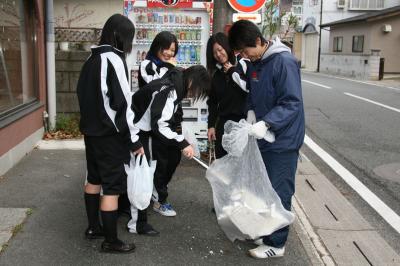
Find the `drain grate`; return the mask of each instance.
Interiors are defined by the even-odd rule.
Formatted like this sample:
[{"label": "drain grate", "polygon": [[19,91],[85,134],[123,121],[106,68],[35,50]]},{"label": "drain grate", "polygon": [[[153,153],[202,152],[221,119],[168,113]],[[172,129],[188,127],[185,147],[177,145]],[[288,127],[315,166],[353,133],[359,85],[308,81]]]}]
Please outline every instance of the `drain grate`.
[{"label": "drain grate", "polygon": [[369,265],[373,266],[373,265],[366,255],[365,254],[354,240],[353,243],[358,250],[366,260],[369,264]]},{"label": "drain grate", "polygon": [[312,184],[311,183],[308,179],[305,179],[305,181],[308,185],[313,191],[316,191]]},{"label": "drain grate", "polygon": [[340,221],[338,219],[326,204],[324,204],[325,207],[333,217],[336,221]]}]

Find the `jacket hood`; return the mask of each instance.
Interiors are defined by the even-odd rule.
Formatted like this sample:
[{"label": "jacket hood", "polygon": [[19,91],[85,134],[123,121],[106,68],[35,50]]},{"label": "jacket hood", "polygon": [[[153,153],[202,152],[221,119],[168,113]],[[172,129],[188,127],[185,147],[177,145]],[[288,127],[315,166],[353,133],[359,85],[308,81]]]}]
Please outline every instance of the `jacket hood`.
[{"label": "jacket hood", "polygon": [[285,52],[287,52],[291,53],[291,49],[282,43],[278,37],[274,38],[276,39],[269,41],[272,42],[272,43],[262,57],[261,61],[262,60],[264,60],[270,56],[274,54]]},{"label": "jacket hood", "polygon": [[184,85],[184,80],[183,69],[178,67],[174,67],[167,72],[166,77],[168,77],[167,79],[171,81],[177,94],[178,98],[178,100],[182,100],[186,94],[186,89]]}]

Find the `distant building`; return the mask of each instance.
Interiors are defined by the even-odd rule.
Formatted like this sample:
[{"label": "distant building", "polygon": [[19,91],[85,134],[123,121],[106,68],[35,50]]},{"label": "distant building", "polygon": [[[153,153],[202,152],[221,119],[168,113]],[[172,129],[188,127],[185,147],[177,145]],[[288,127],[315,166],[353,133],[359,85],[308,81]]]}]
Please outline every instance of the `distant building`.
[{"label": "distant building", "polygon": [[400,74],[400,57],[398,49],[400,37],[400,5],[390,8],[328,23],[321,25],[324,29],[328,28],[330,32],[329,45],[329,51],[321,54],[321,72],[349,76],[361,79],[378,79],[380,73]]},{"label": "distant building", "polygon": [[[321,5],[321,0],[312,0],[296,1],[294,0],[292,5],[297,7],[296,12],[300,14],[300,5],[302,1],[301,15],[302,19],[300,32],[302,34],[296,36],[294,47],[296,57],[302,62],[302,67],[311,70],[317,70],[317,65],[319,40]],[[371,0],[367,1],[353,0],[323,0],[322,20],[322,24],[324,24],[360,15],[371,12],[375,12],[387,8],[400,5],[400,0]],[[326,54],[329,50],[329,31],[323,30],[321,34],[321,52]]]}]

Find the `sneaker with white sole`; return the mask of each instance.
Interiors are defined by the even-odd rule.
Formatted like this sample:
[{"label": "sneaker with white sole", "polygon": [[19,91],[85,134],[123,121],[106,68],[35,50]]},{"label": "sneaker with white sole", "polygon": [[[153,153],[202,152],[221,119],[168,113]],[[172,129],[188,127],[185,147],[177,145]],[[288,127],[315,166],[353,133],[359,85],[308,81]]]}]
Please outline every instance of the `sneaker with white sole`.
[{"label": "sneaker with white sole", "polygon": [[261,259],[275,257],[281,257],[283,256],[285,251],[285,247],[279,248],[277,248],[265,245],[261,245],[256,248],[249,250],[249,255],[255,258]]},{"label": "sneaker with white sole", "polygon": [[259,245],[257,246],[264,245],[263,240],[263,238],[258,238],[260,239],[254,240],[254,244]]},{"label": "sneaker with white sole", "polygon": [[153,206],[153,210],[164,216],[171,217],[176,216],[177,214],[175,210],[173,209],[171,204],[167,203],[161,204],[158,202],[154,202]]}]

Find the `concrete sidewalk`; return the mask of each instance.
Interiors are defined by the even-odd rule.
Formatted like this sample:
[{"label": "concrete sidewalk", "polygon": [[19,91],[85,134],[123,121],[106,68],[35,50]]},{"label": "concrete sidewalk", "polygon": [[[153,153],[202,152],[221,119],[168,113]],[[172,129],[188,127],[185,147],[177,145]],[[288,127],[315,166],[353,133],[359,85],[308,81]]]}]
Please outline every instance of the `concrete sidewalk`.
[{"label": "concrete sidewalk", "polygon": [[[26,219],[20,230],[10,240],[0,256],[0,265],[153,265],[266,265],[310,265],[311,263],[296,231],[292,230],[290,234],[285,257],[268,261],[252,259],[246,255],[247,250],[256,246],[245,243],[231,243],[220,229],[212,212],[212,196],[210,187],[205,177],[205,170],[193,161],[183,160],[170,186],[171,195],[170,199],[179,214],[173,218],[161,216],[149,210],[149,222],[162,233],[159,237],[148,237],[129,234],[125,229],[128,219],[122,216],[119,221],[119,235],[121,239],[135,242],[138,248],[134,253],[121,255],[99,253],[101,240],[89,241],[82,236],[87,224],[83,198],[83,187],[85,172],[85,156],[83,150],[36,150],[27,156],[0,180],[0,207],[15,208],[29,208],[33,211]],[[5,213],[0,213],[1,218]]]},{"label": "concrete sidewalk", "polygon": [[[0,208],[10,208],[0,210],[0,223],[3,216],[16,208],[18,214],[13,225],[4,229],[8,237],[14,235],[0,256],[0,265],[92,265],[96,264],[107,265],[143,264],[148,265],[242,265],[250,264],[285,265],[370,265],[399,265],[400,260],[397,254],[361,216],[311,162],[303,159],[299,164],[296,185],[296,194],[293,205],[297,218],[290,233],[285,256],[268,260],[256,260],[246,256],[246,251],[254,246],[248,243],[231,243],[219,228],[214,215],[210,210],[212,206],[212,192],[205,177],[205,170],[193,161],[183,160],[170,186],[171,195],[170,199],[179,214],[174,218],[162,217],[149,210],[149,220],[161,233],[160,237],[152,238],[129,234],[124,229],[128,218],[122,217],[119,222],[120,237],[125,240],[133,240],[137,245],[137,252],[127,255],[113,255],[98,253],[101,241],[87,241],[82,236],[87,224],[82,194],[85,171],[85,160],[82,142],[41,142],[41,150],[35,150],[0,180]],[[25,219],[28,208],[31,215]],[[376,247],[371,249],[373,243]]]}]

